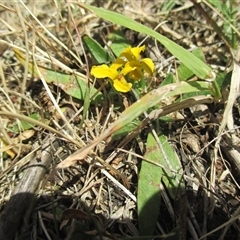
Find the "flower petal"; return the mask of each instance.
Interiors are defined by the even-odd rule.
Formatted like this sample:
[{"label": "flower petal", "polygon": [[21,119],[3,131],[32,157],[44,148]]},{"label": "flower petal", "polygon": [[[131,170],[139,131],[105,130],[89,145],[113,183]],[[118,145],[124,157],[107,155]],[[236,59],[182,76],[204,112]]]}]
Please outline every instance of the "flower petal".
[{"label": "flower petal", "polygon": [[141,68],[145,70],[148,74],[152,74],[154,70],[154,65],[153,61],[149,58],[145,58],[141,60],[140,59]]},{"label": "flower petal", "polygon": [[131,48],[132,55],[133,55],[136,61],[138,60],[141,52],[145,50],[145,45],[144,45],[140,47],[137,47]]},{"label": "flower petal", "polygon": [[120,92],[127,92],[131,90],[132,86],[132,84],[127,82],[124,77],[119,78],[121,79],[116,79],[113,81],[113,85],[116,90]]},{"label": "flower petal", "polygon": [[97,78],[105,78],[107,77],[113,80],[113,79],[117,78],[118,74],[117,70],[109,67],[107,65],[103,64],[104,65],[97,66],[93,66],[90,73],[92,73],[90,74]]},{"label": "flower petal", "polygon": [[141,79],[143,75],[142,71],[142,67],[139,61],[131,61],[127,63],[126,62],[125,68],[127,69],[131,69],[133,70],[129,71],[128,70],[129,76],[132,80],[137,80]]},{"label": "flower petal", "polygon": [[123,59],[124,61],[124,58],[129,61],[134,60],[133,57],[131,50],[132,49],[130,46],[124,50],[120,55],[119,58]]},{"label": "flower petal", "polygon": [[143,77],[143,73],[141,69],[140,68],[136,68],[135,70],[129,73],[129,78],[133,80],[139,80]]},{"label": "flower petal", "polygon": [[135,70],[137,68],[134,66],[130,65],[130,62],[127,62],[123,69],[122,69],[120,74],[121,74],[125,76],[126,75],[130,72]]},{"label": "flower petal", "polygon": [[117,58],[115,62],[111,65],[111,68],[113,68],[117,70],[118,69],[124,65],[125,65],[126,62],[122,59],[121,58]]}]

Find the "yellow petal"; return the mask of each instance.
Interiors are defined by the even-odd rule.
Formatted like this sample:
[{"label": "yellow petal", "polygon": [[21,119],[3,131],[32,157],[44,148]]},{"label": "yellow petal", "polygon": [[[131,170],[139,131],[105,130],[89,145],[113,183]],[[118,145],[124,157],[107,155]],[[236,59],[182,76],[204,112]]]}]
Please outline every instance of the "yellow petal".
[{"label": "yellow petal", "polygon": [[135,47],[131,49],[132,55],[134,56],[135,60],[138,60],[141,52],[145,50],[145,45],[144,45],[140,47]]},{"label": "yellow petal", "polygon": [[116,70],[123,66],[123,64],[124,66],[126,62],[122,59],[121,58],[117,58],[115,62],[111,65],[111,68],[116,69]]},{"label": "yellow petal", "polygon": [[129,77],[133,80],[140,80],[143,76],[142,70],[138,68],[135,69],[135,70],[129,73]]},{"label": "yellow petal", "polygon": [[107,77],[113,80],[113,79],[117,78],[118,74],[117,70],[109,67],[107,65],[103,64],[104,65],[97,66],[93,66],[91,70],[90,74],[97,78],[105,78]]},{"label": "yellow petal", "polygon": [[126,59],[126,60],[130,61],[134,60],[131,49],[133,48],[129,47],[127,48],[120,54],[119,58],[122,58],[124,60],[125,57]]},{"label": "yellow petal", "polygon": [[132,86],[132,84],[127,82],[124,77],[119,78],[121,79],[116,79],[113,81],[113,85],[116,90],[120,92],[127,92],[131,90]]},{"label": "yellow petal", "polygon": [[[141,79],[143,74],[142,73],[142,69],[141,65],[139,61],[131,61],[127,63],[126,62],[125,68],[126,70],[124,71],[128,73],[124,74],[127,75],[125,74],[129,73],[129,77],[133,80],[137,80]],[[131,72],[130,70],[131,68]],[[128,69],[128,72],[127,71]]]},{"label": "yellow petal", "polygon": [[130,62],[126,63],[125,67],[130,67],[134,69],[139,68],[141,68],[142,67],[139,61],[128,61]]},{"label": "yellow petal", "polygon": [[148,74],[152,74],[154,70],[154,65],[153,61],[149,58],[145,58],[141,60],[140,59],[141,68],[145,70]]},{"label": "yellow petal", "polygon": [[127,62],[123,69],[122,69],[120,74],[124,75],[125,76],[126,75],[130,72],[135,70],[136,69],[135,65],[132,64],[131,66],[131,62]]}]

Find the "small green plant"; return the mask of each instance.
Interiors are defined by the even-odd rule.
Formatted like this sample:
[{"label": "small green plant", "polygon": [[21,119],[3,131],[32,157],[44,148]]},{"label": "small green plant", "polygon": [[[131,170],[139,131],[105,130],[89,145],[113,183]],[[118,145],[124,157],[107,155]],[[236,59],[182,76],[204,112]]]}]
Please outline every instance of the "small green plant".
[{"label": "small green plant", "polygon": [[[174,56],[180,60],[182,64],[179,69],[182,82],[176,82],[172,76],[173,81],[156,89],[150,90],[142,97],[136,95],[138,91],[136,81],[144,79],[144,72],[153,75],[154,71],[154,66],[153,61],[149,58],[140,59],[140,53],[145,50],[145,46],[137,47],[130,47],[123,49],[119,57],[108,66],[107,63],[97,66],[93,66],[91,70],[91,75],[97,78],[108,78],[115,89],[119,92],[125,93],[131,90],[135,95],[137,101],[123,111],[117,120],[110,125],[101,135],[88,145],[67,158],[56,167],[61,168],[67,167],[73,164],[79,159],[85,158],[87,154],[91,153],[92,149],[104,139],[117,133],[144,114],[146,118],[134,129],[129,129],[129,133],[134,132],[137,128],[139,132],[145,125],[154,120],[171,112],[197,104],[200,102],[212,102],[216,98],[221,97],[218,85],[215,81],[215,76],[210,67],[197,57],[172,41],[153,30],[123,15],[103,9],[87,5],[88,8],[100,17],[112,22],[145,34],[154,38],[163,44]],[[170,196],[174,199],[179,196],[178,188],[184,188],[184,184],[182,180],[182,167],[179,159],[175,151],[168,142],[167,138],[161,131],[157,133],[152,128],[146,143],[146,154],[144,158],[146,162],[143,162],[140,172],[138,184],[138,197],[137,201],[140,226],[148,226],[140,232],[144,236],[153,234],[157,221],[156,213],[150,222],[149,219],[149,211],[144,211],[146,205],[157,191],[159,191],[158,185],[160,180],[164,182]],[[102,62],[101,56],[98,55],[99,44],[92,44],[95,42],[87,40],[91,43],[91,54]],[[158,212],[158,207],[160,203],[160,196],[151,206],[151,213]],[[187,81],[188,77],[191,77],[195,75],[199,78],[197,81]],[[169,105],[163,107],[162,102],[165,98],[169,100]],[[164,172],[159,169],[160,166],[164,168]],[[103,58],[109,54],[105,52]],[[185,99],[180,98],[184,95],[186,94]],[[157,161],[160,157],[162,162]],[[104,52],[102,48],[100,52]]]},{"label": "small green plant", "polygon": [[112,63],[110,67],[105,64],[98,66],[93,66],[91,71],[91,75],[98,78],[104,78],[108,77],[111,81],[115,89],[120,92],[127,92],[131,90],[132,86],[132,81],[136,81],[140,80],[143,76],[143,70],[149,74],[153,74],[154,69],[154,65],[153,61],[149,58],[145,58],[140,60],[140,53],[145,50],[145,46],[140,47],[135,47],[133,48],[129,47],[124,50],[116,60]]}]

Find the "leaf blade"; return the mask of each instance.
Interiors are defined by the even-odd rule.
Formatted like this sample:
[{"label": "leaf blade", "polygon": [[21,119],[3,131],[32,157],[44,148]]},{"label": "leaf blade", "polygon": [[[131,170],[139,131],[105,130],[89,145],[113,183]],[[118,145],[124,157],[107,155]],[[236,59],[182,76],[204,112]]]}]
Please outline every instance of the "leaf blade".
[{"label": "leaf blade", "polygon": [[[153,164],[143,160],[141,165],[141,169],[139,174],[138,187],[137,203],[138,213],[138,218],[140,234],[141,236],[145,235],[152,235],[156,226],[158,216],[159,212],[161,198],[159,185],[161,180],[162,174],[162,169],[159,167]],[[151,160],[156,163],[160,163],[160,153],[156,141],[151,133],[148,136],[147,141],[146,152],[144,158]]]},{"label": "leaf blade", "polygon": [[141,24],[130,18],[118,13],[104,9],[85,4],[86,7],[100,17],[104,19],[128,28],[141,33],[146,34],[156,39],[165,46],[168,50],[170,52],[177,58],[185,65],[195,74],[202,79],[208,78],[212,78],[211,68],[188,51],[174,42],[162,35],[151,29],[146,26]]},{"label": "leaf blade", "polygon": [[84,36],[83,39],[83,41],[85,45],[95,60],[98,64],[102,64],[108,62],[112,62],[113,60],[113,59],[105,49],[96,41],[88,36]]}]

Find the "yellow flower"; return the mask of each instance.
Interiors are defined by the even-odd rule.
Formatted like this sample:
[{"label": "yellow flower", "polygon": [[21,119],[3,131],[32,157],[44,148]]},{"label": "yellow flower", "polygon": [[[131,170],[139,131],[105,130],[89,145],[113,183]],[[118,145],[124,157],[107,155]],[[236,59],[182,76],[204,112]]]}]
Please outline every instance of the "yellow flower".
[{"label": "yellow flower", "polygon": [[127,82],[124,76],[135,69],[135,68],[130,67],[132,66],[125,67],[119,72],[117,71],[118,67],[116,66],[111,65],[110,67],[104,64],[103,65],[97,66],[93,66],[91,70],[91,75],[92,75],[97,78],[105,78],[107,77],[111,79],[113,83],[114,88],[118,91],[121,92],[127,92],[131,90],[132,86],[132,84]]},{"label": "yellow flower", "polygon": [[114,67],[118,67],[118,68],[126,64],[126,66],[130,67],[135,68],[129,75],[130,78],[134,80],[138,80],[142,78],[143,76],[143,71],[141,70],[145,70],[148,74],[152,74],[154,70],[154,65],[153,61],[149,58],[144,58],[140,60],[140,53],[145,50],[145,46],[140,46],[142,47],[136,47],[132,48],[130,47],[126,48],[112,65]]},{"label": "yellow flower", "polygon": [[[91,75],[97,78],[105,78],[107,77],[112,80],[113,86],[117,91],[124,92],[128,92],[132,88],[132,84],[126,81],[125,76],[128,75],[129,79],[134,80],[140,80],[143,76],[143,70],[147,72],[148,74],[152,74],[154,70],[154,65],[153,61],[149,58],[140,59],[140,53],[145,50],[145,46],[140,47],[135,47],[133,48],[129,47],[124,50],[116,60],[110,67],[104,64],[100,66],[93,66],[91,70]],[[121,71],[118,70],[121,69]]]}]

